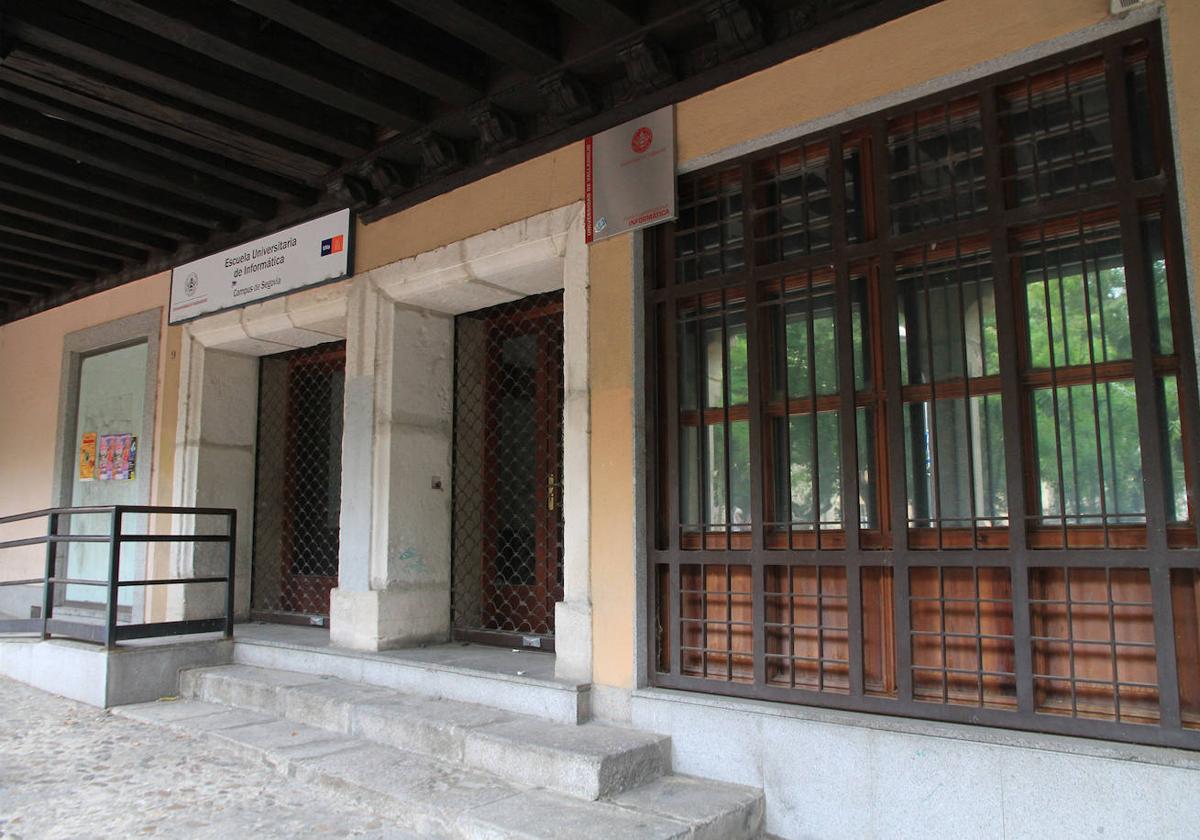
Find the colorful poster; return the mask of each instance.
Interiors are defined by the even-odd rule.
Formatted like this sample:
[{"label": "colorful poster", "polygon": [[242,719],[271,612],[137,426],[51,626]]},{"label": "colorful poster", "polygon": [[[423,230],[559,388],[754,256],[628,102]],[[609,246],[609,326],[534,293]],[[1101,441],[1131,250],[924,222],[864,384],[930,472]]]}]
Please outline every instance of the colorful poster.
[{"label": "colorful poster", "polygon": [[97,435],[94,431],[82,434],[80,447],[79,466],[79,481],[94,481],[96,469],[97,447]]},{"label": "colorful poster", "polygon": [[135,478],[136,460],[136,438],[130,433],[100,435],[99,440],[98,473],[99,480],[129,480]]}]

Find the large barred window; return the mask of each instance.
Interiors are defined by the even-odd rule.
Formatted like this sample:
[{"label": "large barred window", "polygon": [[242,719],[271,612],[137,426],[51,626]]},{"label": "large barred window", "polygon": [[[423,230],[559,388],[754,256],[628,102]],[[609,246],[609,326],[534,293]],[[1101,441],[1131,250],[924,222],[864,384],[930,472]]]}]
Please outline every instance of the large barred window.
[{"label": "large barred window", "polygon": [[663,686],[880,712],[1200,748],[1200,557],[1196,516],[1198,439],[1196,375],[1157,26],[679,179],[679,219],[648,238],[654,277],[647,291],[651,462],[652,679]]}]

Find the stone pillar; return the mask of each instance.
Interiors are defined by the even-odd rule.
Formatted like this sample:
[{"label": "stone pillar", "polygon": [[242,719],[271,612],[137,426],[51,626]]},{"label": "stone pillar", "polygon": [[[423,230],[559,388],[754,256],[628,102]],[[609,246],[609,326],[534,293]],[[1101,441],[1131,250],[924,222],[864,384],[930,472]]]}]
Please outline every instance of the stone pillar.
[{"label": "stone pillar", "polygon": [[[185,334],[181,372],[185,389],[180,419],[181,433],[176,465],[176,498],[181,506],[230,507],[238,510],[238,536],[236,549],[235,616],[240,621],[249,616],[253,530],[258,357],[209,349]],[[224,593],[221,586],[205,584],[167,587],[168,615],[173,620],[216,617],[224,614]],[[178,577],[214,575],[225,573],[227,558],[224,544],[180,543],[174,548],[173,563]],[[207,516],[194,524],[196,534],[224,532],[224,520]],[[176,517],[176,527],[184,533],[191,533],[191,526]]]},{"label": "stone pillar", "polygon": [[453,325],[451,316],[401,306],[389,301],[366,276],[356,279],[349,299],[339,582],[331,597],[331,640],[338,646],[375,650],[447,640],[449,636]]},{"label": "stone pillar", "polygon": [[564,600],[555,605],[556,676],[588,682],[592,677],[592,617],[590,559],[590,426],[588,279],[588,254],[581,217],[568,229],[565,247],[563,270],[564,300],[564,468],[563,472],[564,550]]}]

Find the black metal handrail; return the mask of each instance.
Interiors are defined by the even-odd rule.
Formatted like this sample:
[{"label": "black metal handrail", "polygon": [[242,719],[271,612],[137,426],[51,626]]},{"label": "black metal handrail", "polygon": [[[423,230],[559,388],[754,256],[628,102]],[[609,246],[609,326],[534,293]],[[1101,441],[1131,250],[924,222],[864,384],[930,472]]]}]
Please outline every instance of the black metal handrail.
[{"label": "black metal handrail", "polygon": [[[0,581],[0,586],[43,584],[41,616],[36,618],[0,620],[0,633],[39,632],[43,639],[58,636],[101,643],[111,648],[122,640],[222,631],[227,639],[233,636],[237,511],[230,508],[211,508],[133,505],[59,507],[0,517],[0,526],[42,518],[47,518],[46,534],[0,542],[0,550],[42,544],[46,545],[45,568],[41,578]],[[224,617],[163,622],[118,623],[119,610],[118,595],[122,587],[225,583],[225,608]],[[225,543],[227,548],[226,574],[181,578],[120,579],[121,547],[128,543]],[[227,526],[223,534],[130,534],[123,531],[124,517],[129,514],[157,514],[225,517]],[[105,623],[99,624],[54,617],[55,587],[60,584],[104,587],[107,593],[104,608]],[[58,546],[65,543],[108,543],[109,563],[107,579],[102,580],[75,578],[57,574]],[[109,534],[58,534],[61,517],[109,514]]]}]

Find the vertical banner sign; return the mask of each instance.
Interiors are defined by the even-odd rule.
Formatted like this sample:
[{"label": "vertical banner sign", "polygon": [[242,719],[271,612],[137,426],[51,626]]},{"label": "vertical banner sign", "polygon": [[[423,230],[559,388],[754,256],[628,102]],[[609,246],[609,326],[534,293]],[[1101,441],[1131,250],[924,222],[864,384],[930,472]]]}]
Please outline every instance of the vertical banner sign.
[{"label": "vertical banner sign", "polygon": [[176,324],[208,314],[256,302],[302,288],[346,277],[352,269],[351,236],[352,217],[347,208],[175,268],[172,273],[169,323]]},{"label": "vertical banner sign", "polygon": [[672,105],[585,139],[585,217],[586,239],[589,243],[676,218],[674,110]]}]

